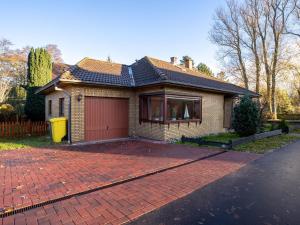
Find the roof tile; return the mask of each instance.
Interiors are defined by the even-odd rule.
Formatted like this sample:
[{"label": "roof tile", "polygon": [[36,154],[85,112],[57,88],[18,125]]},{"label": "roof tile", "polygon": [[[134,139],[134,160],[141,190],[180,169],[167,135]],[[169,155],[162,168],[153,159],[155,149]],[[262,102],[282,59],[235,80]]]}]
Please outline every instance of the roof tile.
[{"label": "roof tile", "polygon": [[[248,94],[254,96],[259,96],[256,93],[230,83],[219,80],[216,78],[205,75],[195,70],[189,69],[160,60],[148,57],[144,57],[133,64],[131,66],[86,58],[85,58],[75,65],[70,67],[68,71],[62,73],[57,79],[61,80],[80,81],[84,83],[102,84],[122,86],[125,87],[135,87],[149,85],[155,83],[171,83],[212,90],[236,94]],[[132,74],[129,73],[132,69]]]}]

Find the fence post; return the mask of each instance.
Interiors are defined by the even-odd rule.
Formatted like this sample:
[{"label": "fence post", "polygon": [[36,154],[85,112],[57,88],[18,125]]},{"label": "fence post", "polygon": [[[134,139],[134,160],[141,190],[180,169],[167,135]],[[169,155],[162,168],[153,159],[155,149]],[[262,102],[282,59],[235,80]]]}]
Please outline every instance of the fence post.
[{"label": "fence post", "polygon": [[29,129],[30,135],[31,137],[33,132],[32,127],[32,123],[33,122],[29,121]]},{"label": "fence post", "polygon": [[9,137],[9,122],[6,122],[6,137]]}]

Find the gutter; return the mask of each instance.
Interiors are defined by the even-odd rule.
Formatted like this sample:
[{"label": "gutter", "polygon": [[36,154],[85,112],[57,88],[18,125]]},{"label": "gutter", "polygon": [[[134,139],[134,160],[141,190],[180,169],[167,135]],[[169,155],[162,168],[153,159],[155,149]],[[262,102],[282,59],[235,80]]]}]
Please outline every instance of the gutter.
[{"label": "gutter", "polygon": [[[167,84],[183,86],[191,88],[196,88],[212,92],[216,92],[232,94],[244,95],[246,94],[241,92],[235,91],[237,92],[231,91],[229,91],[217,88],[211,88],[206,86],[200,85],[192,85],[174,81],[163,80],[151,82],[146,84],[131,86],[121,86],[120,84],[102,83],[97,83],[89,81],[72,80],[60,79],[60,82],[64,83],[75,84],[82,84],[98,86],[108,86],[112,87],[129,88],[138,88],[152,85]],[[251,96],[257,96],[258,98],[258,95],[251,94],[253,95]]]},{"label": "gutter", "polygon": [[58,88],[55,83],[55,91],[60,91],[67,95],[69,98],[68,113],[68,143],[71,144],[72,144],[71,133],[71,106],[72,100],[71,102],[71,97],[70,93],[65,90],[61,88]]}]

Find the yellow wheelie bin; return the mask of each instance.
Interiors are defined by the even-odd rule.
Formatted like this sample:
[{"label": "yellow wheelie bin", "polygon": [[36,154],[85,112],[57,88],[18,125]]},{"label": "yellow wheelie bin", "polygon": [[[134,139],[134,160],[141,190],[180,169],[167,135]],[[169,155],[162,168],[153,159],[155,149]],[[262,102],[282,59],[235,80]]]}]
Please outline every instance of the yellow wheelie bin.
[{"label": "yellow wheelie bin", "polygon": [[61,142],[63,138],[67,135],[67,118],[63,117],[59,117],[57,118],[53,118],[49,120],[51,124],[51,130],[52,138],[53,142],[57,143]]}]

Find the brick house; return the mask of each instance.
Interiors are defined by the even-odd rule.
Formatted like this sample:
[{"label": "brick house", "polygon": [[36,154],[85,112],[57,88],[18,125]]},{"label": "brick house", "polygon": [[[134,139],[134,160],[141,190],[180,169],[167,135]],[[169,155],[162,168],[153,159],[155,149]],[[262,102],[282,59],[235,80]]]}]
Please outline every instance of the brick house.
[{"label": "brick house", "polygon": [[129,137],[141,137],[158,140],[167,140],[179,138],[183,135],[190,136],[198,136],[206,134],[224,132],[230,127],[231,122],[233,99],[238,96],[246,94],[258,98],[258,94],[240,87],[202,74],[193,69],[191,60],[187,60],[184,66],[177,65],[175,56],[171,58],[171,62],[164,61],[148,57],[144,57],[131,65],[126,65],[85,58],[58,76],[38,91],[46,96],[46,119],[63,116],[68,117],[69,121],[70,138],[72,142],[105,140]]}]

